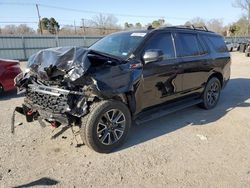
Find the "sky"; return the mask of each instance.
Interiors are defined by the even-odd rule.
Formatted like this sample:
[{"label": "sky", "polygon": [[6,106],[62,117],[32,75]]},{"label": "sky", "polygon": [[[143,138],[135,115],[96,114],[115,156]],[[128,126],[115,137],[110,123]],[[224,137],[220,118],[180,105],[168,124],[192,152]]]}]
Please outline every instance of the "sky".
[{"label": "sky", "polygon": [[[38,20],[35,4],[39,4],[39,8],[41,17],[53,17],[58,21],[61,26],[66,25],[73,25],[75,20],[76,25],[80,25],[82,18],[87,19],[91,19],[100,12],[113,14],[118,20],[119,25],[123,26],[125,22],[134,23],[139,22],[143,24],[147,24],[159,18],[164,18],[166,22],[175,25],[180,25],[193,18],[198,17],[204,18],[206,20],[215,19],[222,19],[225,25],[235,21],[242,15],[241,9],[232,6],[234,0],[154,0],[80,0],[6,0],[0,0],[0,25],[1,27],[12,22],[17,22],[16,25],[20,22],[37,22]],[[36,28],[38,23],[27,23],[31,27]],[[54,7],[67,8],[65,9],[59,9]]]}]

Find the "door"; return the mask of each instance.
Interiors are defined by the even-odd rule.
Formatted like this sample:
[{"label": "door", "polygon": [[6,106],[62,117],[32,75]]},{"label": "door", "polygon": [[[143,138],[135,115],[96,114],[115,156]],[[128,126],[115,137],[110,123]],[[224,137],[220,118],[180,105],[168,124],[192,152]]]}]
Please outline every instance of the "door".
[{"label": "door", "polygon": [[178,32],[174,34],[174,36],[176,44],[177,53],[177,57],[181,58],[181,64],[183,71],[183,79],[182,86],[183,94],[187,94],[196,93],[202,92],[202,89],[206,81],[207,67],[206,65],[209,58],[209,55],[205,47],[199,39],[197,34],[193,33]]},{"label": "door", "polygon": [[142,52],[142,56],[147,51],[157,50],[161,50],[163,54],[162,59],[158,61],[144,64],[143,69],[143,76],[144,80],[143,85],[143,108],[145,108],[160,104],[169,100],[176,98],[178,94],[182,89],[182,79],[181,77],[182,69],[179,64],[179,58],[176,58],[176,54],[175,49],[173,37],[170,32],[163,32],[159,33],[156,33],[146,42],[145,47]]}]

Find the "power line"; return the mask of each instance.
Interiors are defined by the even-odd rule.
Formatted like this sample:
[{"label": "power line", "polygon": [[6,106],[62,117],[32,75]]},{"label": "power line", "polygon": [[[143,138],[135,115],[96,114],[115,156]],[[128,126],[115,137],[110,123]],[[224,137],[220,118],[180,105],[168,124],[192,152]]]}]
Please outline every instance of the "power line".
[{"label": "power line", "polygon": [[27,6],[33,6],[36,4],[32,3],[25,3],[21,2],[23,3],[17,2],[0,2],[0,4],[5,5],[14,5]]},{"label": "power line", "polygon": [[[60,10],[75,12],[85,13],[92,14],[98,14],[113,15],[119,17],[129,17],[146,18],[160,18],[169,19],[182,20],[186,20],[190,18],[178,17],[171,17],[160,15],[142,15],[124,14],[115,13],[103,12],[94,11],[79,9],[69,8],[57,6],[42,4],[38,4],[38,5],[42,7],[55,9]],[[24,6],[28,5],[31,6],[35,6],[36,4],[32,3],[28,3],[12,2],[0,2],[0,4],[18,5]]]},{"label": "power line", "polygon": [[33,22],[29,21],[0,21],[0,23],[10,24],[21,23],[19,24],[26,23],[28,24],[29,23],[37,23],[39,22],[31,21]]},{"label": "power line", "polygon": [[144,15],[138,15],[124,14],[112,13],[104,12],[100,12],[87,10],[75,9],[62,7],[49,5],[41,4],[39,4],[39,6],[44,7],[50,8],[63,10],[70,11],[85,13],[94,14],[108,14],[117,16],[122,17],[133,17],[150,18],[162,18],[165,16],[160,16],[152,15],[148,16]]}]

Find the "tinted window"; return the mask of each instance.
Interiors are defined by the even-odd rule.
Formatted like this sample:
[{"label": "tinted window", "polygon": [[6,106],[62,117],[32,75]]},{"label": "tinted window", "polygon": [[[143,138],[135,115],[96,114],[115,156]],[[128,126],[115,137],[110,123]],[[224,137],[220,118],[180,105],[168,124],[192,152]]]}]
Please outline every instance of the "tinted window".
[{"label": "tinted window", "polygon": [[202,47],[198,39],[196,34],[178,33],[176,35],[176,43],[177,55],[178,57],[195,56],[201,55],[206,53],[206,52]]},{"label": "tinted window", "polygon": [[220,52],[226,52],[228,51],[224,41],[222,37],[216,36],[208,36],[208,38],[212,45],[215,49],[215,51]]},{"label": "tinted window", "polygon": [[169,33],[161,33],[154,35],[148,42],[145,47],[145,49],[144,51],[155,49],[157,49],[162,50],[162,51],[164,55],[164,59],[176,58],[175,57],[175,53],[172,39],[172,35]]},{"label": "tinted window", "polygon": [[125,33],[117,33],[111,34],[101,39],[92,45],[89,49],[90,49],[102,52],[116,56],[122,57],[126,57],[136,49],[140,44],[143,40],[147,33],[143,32],[142,33],[136,32],[138,33],[127,32],[123,32]]}]

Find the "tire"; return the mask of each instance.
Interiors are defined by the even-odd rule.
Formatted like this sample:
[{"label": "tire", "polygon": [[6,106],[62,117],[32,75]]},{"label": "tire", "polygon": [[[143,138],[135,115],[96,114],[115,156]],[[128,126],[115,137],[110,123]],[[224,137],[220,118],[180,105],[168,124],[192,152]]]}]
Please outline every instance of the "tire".
[{"label": "tire", "polygon": [[237,51],[240,51],[240,44],[237,48]]},{"label": "tire", "polygon": [[231,47],[230,52],[233,52],[233,48],[232,49]]},{"label": "tire", "polygon": [[127,106],[123,103],[119,101],[113,100],[108,100],[95,103],[90,106],[90,111],[87,115],[82,118],[82,124],[80,130],[80,135],[84,143],[90,148],[97,152],[102,153],[110,153],[115,149],[123,144],[126,140],[128,136],[131,125],[131,115],[129,110]]},{"label": "tire", "polygon": [[221,91],[221,84],[218,78],[214,77],[212,77],[208,82],[205,89],[203,94],[202,97],[203,101],[199,106],[205,109],[210,109],[214,108],[217,104],[219,100]]}]

